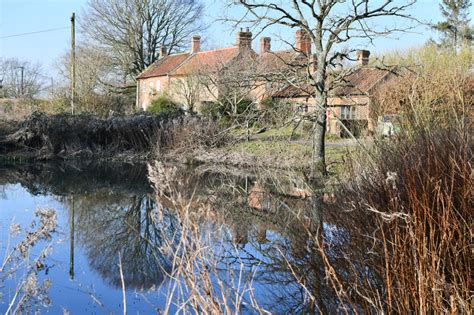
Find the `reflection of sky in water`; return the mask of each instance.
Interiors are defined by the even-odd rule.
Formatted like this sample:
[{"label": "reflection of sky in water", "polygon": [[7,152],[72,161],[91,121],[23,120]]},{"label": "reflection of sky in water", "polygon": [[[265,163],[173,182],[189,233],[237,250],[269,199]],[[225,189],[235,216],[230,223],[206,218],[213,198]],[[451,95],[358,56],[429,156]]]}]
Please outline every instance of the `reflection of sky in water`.
[{"label": "reflection of sky in water", "polygon": [[[24,234],[24,228],[29,228],[35,217],[34,212],[38,207],[56,209],[58,216],[58,228],[52,239],[53,250],[46,261],[49,267],[48,275],[45,275],[46,269],[38,273],[41,280],[47,277],[52,281],[52,286],[49,290],[49,295],[53,302],[52,306],[48,310],[54,314],[62,313],[63,309],[70,310],[72,314],[121,312],[122,291],[104,282],[99,274],[90,268],[85,251],[81,247],[79,243],[75,245],[75,280],[69,280],[70,253],[68,212],[64,205],[51,196],[33,196],[19,185],[8,185],[3,188],[4,193],[0,199],[0,258],[3,262],[10,226],[12,222],[22,225],[22,233],[10,242],[14,244],[18,242]],[[158,304],[157,298],[159,295],[155,293],[146,294],[146,300],[141,296],[141,292],[128,291],[127,302],[129,310],[144,313],[153,312],[154,307],[144,300]],[[8,302],[13,295],[15,288],[13,279],[6,282],[5,288],[0,287],[4,299],[0,305],[0,313],[4,313],[8,307]],[[33,257],[45,246],[45,242],[40,242],[32,250]],[[100,301],[105,307],[99,306],[93,299]]]},{"label": "reflection of sky in water", "polygon": [[[35,211],[38,207],[56,209],[58,216],[58,228],[52,239],[53,250],[46,261],[48,268],[39,272],[40,279],[48,278],[53,282],[48,294],[54,304],[47,310],[55,314],[67,309],[73,314],[106,313],[122,313],[122,293],[119,282],[118,269],[118,251],[123,250],[124,272],[131,282],[127,287],[127,306],[129,313],[154,314],[157,308],[165,304],[164,293],[170,283],[165,281],[161,291],[159,287],[162,279],[148,247],[144,247],[143,238],[153,239],[154,244],[159,246],[162,233],[168,232],[158,226],[153,229],[147,219],[148,199],[148,182],[132,181],[129,185],[121,176],[116,177],[108,171],[96,175],[93,170],[86,175],[78,171],[72,175],[70,170],[49,176],[58,170],[56,168],[40,174],[38,183],[32,183],[33,187],[41,189],[34,191],[58,191],[62,196],[74,188],[81,193],[74,198],[75,218],[74,280],[70,280],[70,228],[69,219],[72,197],[56,197],[52,195],[33,195],[19,184],[0,186],[0,260],[4,256],[10,223],[19,223],[23,229],[21,234],[11,242],[18,242],[35,217]],[[223,233],[214,235],[211,242],[215,251],[224,253],[220,276],[224,278],[229,267],[236,272],[233,281],[238,282],[240,263],[236,256],[246,262],[245,277],[256,271],[253,283],[254,293],[262,306],[271,307],[277,312],[284,312],[284,305],[280,309],[281,298],[298,295],[299,290],[281,261],[281,253],[276,250],[276,244],[286,249],[285,254],[291,256],[306,251],[293,247],[293,243],[304,244],[305,240],[295,239],[294,231],[280,234],[271,230],[280,222],[270,213],[260,220],[265,224],[259,225],[254,217],[238,211],[227,213]],[[3,295],[0,313],[4,313],[15,288],[11,279],[0,291]],[[203,230],[213,231],[220,230],[219,223],[210,220],[203,224]],[[31,250],[34,257],[49,242],[40,242]],[[243,198],[244,204],[237,204],[235,208],[244,207],[248,198]],[[153,288],[153,292],[141,292],[142,288]],[[235,248],[231,243],[236,239],[241,242]],[[146,174],[136,173],[137,178],[146,178]],[[173,214],[168,214],[165,219],[173,221]],[[125,174],[134,174],[133,170]],[[98,300],[103,306],[98,305]]]}]

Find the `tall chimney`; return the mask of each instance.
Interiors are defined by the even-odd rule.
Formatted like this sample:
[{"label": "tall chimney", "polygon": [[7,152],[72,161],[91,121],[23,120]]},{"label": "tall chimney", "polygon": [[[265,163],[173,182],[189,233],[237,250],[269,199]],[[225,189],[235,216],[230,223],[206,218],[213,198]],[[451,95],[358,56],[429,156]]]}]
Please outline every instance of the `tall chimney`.
[{"label": "tall chimney", "polygon": [[370,53],[370,51],[366,50],[358,50],[357,53],[357,63],[360,65],[368,65],[369,61]]},{"label": "tall chimney", "polygon": [[310,36],[306,30],[301,29],[296,32],[296,49],[304,54],[308,56],[311,54],[312,50],[311,44],[312,44]]},{"label": "tall chimney", "polygon": [[160,57],[162,58],[167,56],[168,55],[167,51],[167,47],[165,46],[161,46],[160,49]]},{"label": "tall chimney", "polygon": [[237,47],[240,49],[244,49],[251,48],[252,42],[252,34],[247,27],[244,32],[241,28],[241,31],[237,33]]},{"label": "tall chimney", "polygon": [[191,52],[194,53],[198,53],[200,51],[201,45],[201,37],[196,35],[197,36],[193,36],[192,39]]},{"label": "tall chimney", "polygon": [[271,50],[271,38],[269,37],[262,37],[260,43],[260,53],[264,53],[272,51]]}]

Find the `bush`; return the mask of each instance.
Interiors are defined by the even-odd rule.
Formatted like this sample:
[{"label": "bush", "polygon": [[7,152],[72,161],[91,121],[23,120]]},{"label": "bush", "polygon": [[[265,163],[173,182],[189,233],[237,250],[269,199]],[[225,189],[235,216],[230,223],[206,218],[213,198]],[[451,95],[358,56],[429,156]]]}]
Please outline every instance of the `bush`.
[{"label": "bush", "polygon": [[[473,176],[472,169],[473,153],[472,122],[468,112],[461,109],[473,107],[472,100],[455,96],[450,90],[440,90],[442,85],[432,85],[438,77],[427,78],[430,73],[424,67],[409,90],[410,97],[400,102],[403,113],[400,132],[392,139],[376,139],[367,156],[365,151],[352,165],[335,203],[327,215],[335,216],[327,221],[338,222],[338,227],[347,233],[346,243],[342,242],[340,248],[320,249],[325,251],[327,270],[336,271],[331,276],[331,281],[340,281],[335,289],[343,300],[352,303],[353,308],[363,308],[369,313],[461,313],[472,314],[472,285],[471,228],[470,223],[474,206],[472,196]],[[338,261],[330,256],[333,252],[344,253],[346,259]]]},{"label": "bush", "polygon": [[182,110],[169,96],[165,94],[162,94],[159,96],[151,102],[151,104],[147,109],[148,112],[156,114],[171,113],[177,113],[182,112]]},{"label": "bush", "polygon": [[209,118],[213,120],[219,119],[223,115],[222,106],[215,102],[205,102],[201,107],[201,115],[207,118]]},{"label": "bush", "polygon": [[253,104],[253,101],[249,99],[242,99],[237,105],[237,114],[240,115],[241,115],[249,111],[249,110]]},{"label": "bush", "polygon": [[281,126],[287,122],[294,112],[290,103],[282,101],[268,98],[261,101],[261,109],[262,115],[260,121],[264,124],[268,124],[276,126]]}]

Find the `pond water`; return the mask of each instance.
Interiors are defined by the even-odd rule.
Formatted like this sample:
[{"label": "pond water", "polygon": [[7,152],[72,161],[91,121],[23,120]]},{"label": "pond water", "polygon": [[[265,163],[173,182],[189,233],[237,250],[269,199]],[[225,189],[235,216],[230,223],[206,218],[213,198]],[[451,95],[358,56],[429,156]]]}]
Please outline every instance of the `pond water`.
[{"label": "pond water", "polygon": [[[56,314],[67,311],[71,314],[123,313],[124,306],[123,285],[128,314],[161,313],[166,306],[168,292],[174,281],[167,276],[176,266],[171,257],[162,251],[165,241],[183,233],[179,231],[177,215],[167,193],[157,194],[148,178],[150,174],[146,165],[81,163],[72,163],[5,165],[0,167],[0,313],[15,310]],[[250,305],[256,300],[261,307],[276,313],[301,312],[312,308],[308,290],[317,290],[320,284],[311,277],[318,277],[319,259],[308,246],[308,235],[302,231],[316,222],[309,219],[315,210],[303,178],[293,174],[255,173],[234,169],[189,169],[171,167],[177,184],[176,189],[182,199],[192,198],[191,208],[206,206],[206,215],[199,218],[198,224],[202,233],[209,232],[210,244],[219,259],[212,281],[214,285],[220,276],[233,283],[243,279],[242,272],[252,277],[252,291],[242,293],[243,302],[242,313],[254,313]],[[52,232],[33,243],[24,255],[13,253],[29,233],[41,227],[37,209],[51,209],[55,211],[57,225]],[[295,277],[305,278],[306,287],[295,281]],[[335,230],[325,223],[323,229],[329,233]],[[171,314],[179,310],[177,304],[170,307]],[[287,265],[298,266],[298,275]],[[228,270],[234,271],[229,278]]]}]

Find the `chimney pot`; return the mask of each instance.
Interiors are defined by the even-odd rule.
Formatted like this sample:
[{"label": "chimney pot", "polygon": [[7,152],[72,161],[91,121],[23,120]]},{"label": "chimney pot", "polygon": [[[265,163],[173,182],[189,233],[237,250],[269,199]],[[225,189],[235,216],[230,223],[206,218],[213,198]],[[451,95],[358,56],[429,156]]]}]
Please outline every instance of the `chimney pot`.
[{"label": "chimney pot", "polygon": [[366,50],[358,50],[357,53],[357,61],[359,65],[368,65],[370,56],[370,51]]},{"label": "chimney pot", "polygon": [[252,44],[252,33],[248,31],[243,32],[243,31],[237,33],[237,45],[239,49],[242,49],[251,48]]},{"label": "chimney pot", "polygon": [[192,39],[191,52],[194,53],[198,53],[200,51],[201,45],[201,37],[196,35],[197,36],[193,36]]},{"label": "chimney pot", "polygon": [[312,45],[311,38],[307,31],[302,29],[301,29],[296,32],[296,49],[302,53],[308,56],[311,55],[312,49]]},{"label": "chimney pot", "polygon": [[271,38],[269,37],[263,37],[262,39],[261,37],[261,42],[260,53],[264,53],[272,51],[271,50]]},{"label": "chimney pot", "polygon": [[167,47],[165,46],[161,46],[160,49],[160,57],[162,58],[167,56],[168,55],[167,51]]}]

